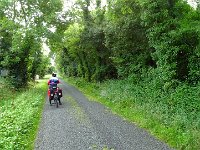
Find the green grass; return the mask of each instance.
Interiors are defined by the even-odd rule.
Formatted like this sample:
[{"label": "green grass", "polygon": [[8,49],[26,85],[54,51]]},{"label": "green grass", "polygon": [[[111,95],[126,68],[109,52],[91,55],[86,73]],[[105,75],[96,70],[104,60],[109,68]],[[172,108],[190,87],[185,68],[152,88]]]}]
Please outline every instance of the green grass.
[{"label": "green grass", "polygon": [[177,149],[196,150],[200,149],[200,85],[193,87],[186,84],[181,84],[175,88],[171,88],[167,89],[159,88],[159,83],[154,80],[150,81],[144,81],[136,83],[129,79],[124,80],[112,81],[107,81],[103,83],[88,83],[80,79],[75,79],[71,78],[66,81],[78,87],[92,100],[98,101],[107,106],[111,108],[114,113],[118,114],[128,120],[135,123],[160,139],[165,142],[172,147]]},{"label": "green grass", "polygon": [[44,105],[47,89],[47,87],[46,80],[40,80],[36,83],[30,83],[29,88],[25,89],[16,90],[6,83],[4,79],[0,79],[1,84],[0,91],[1,89],[0,108],[0,149],[4,149],[9,150],[16,149],[22,150],[24,149],[29,150],[34,149],[34,143],[38,128],[39,122],[40,122],[41,114]]}]

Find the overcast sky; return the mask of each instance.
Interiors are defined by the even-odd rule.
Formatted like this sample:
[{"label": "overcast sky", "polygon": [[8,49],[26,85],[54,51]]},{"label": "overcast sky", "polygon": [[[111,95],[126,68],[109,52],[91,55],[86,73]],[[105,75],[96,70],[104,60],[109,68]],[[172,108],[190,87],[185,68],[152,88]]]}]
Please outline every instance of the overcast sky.
[{"label": "overcast sky", "polygon": [[188,0],[188,2],[192,7],[196,8],[197,5],[196,1],[198,0]]},{"label": "overcast sky", "polygon": [[[63,0],[64,4],[64,6],[63,10],[66,11],[71,7],[72,7],[75,2],[75,0]],[[102,6],[105,6],[106,5],[106,1],[108,0],[102,0]],[[92,1],[95,2],[95,0]],[[90,4],[92,5],[92,3]],[[90,7],[92,8],[92,6]]]}]

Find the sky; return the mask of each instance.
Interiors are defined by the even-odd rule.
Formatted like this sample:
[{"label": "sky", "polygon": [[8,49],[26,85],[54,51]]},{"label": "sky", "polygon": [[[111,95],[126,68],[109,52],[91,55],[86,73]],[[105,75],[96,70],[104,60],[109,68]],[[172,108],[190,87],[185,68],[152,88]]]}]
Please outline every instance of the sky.
[{"label": "sky", "polygon": [[[71,7],[72,7],[75,2],[75,0],[63,0],[64,4],[64,6],[63,10],[66,11]],[[102,7],[106,5],[107,1],[108,0],[102,0]],[[93,6],[92,5],[94,4],[91,3],[91,10]],[[94,0],[93,0],[94,2],[96,1]]]},{"label": "sky", "polygon": [[188,0],[188,2],[192,7],[196,8],[197,5],[196,1],[198,0]]},{"label": "sky", "polygon": [[[64,4],[64,10],[66,10],[74,4],[75,0],[63,0]],[[194,7],[196,7],[196,1],[198,0],[187,0],[190,5]],[[102,6],[105,6],[107,2],[107,0],[102,0]]]}]

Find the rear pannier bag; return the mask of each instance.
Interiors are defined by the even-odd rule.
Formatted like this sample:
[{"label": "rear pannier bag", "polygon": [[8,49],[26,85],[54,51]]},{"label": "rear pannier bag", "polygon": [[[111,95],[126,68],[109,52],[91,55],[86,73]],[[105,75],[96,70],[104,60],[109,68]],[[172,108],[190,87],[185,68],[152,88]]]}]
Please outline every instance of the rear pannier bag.
[{"label": "rear pannier bag", "polygon": [[62,97],[62,89],[60,88],[59,87],[58,92],[60,97]]}]

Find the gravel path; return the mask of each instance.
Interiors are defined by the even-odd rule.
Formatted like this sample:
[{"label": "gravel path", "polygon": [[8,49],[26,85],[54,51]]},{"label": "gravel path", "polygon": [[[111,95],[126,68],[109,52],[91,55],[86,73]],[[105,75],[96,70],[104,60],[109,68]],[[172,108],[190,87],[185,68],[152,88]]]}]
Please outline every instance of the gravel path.
[{"label": "gravel path", "polygon": [[111,113],[109,110],[102,105],[96,102],[92,102],[87,99],[82,93],[75,88],[69,85],[63,81],[60,81],[63,83],[59,85],[63,90],[62,104],[58,109],[54,105],[50,107],[48,100],[46,102],[40,127],[37,138],[35,144],[35,150],[169,150],[170,148],[150,135],[143,129],[139,128],[135,125],[124,120],[120,117]]}]

